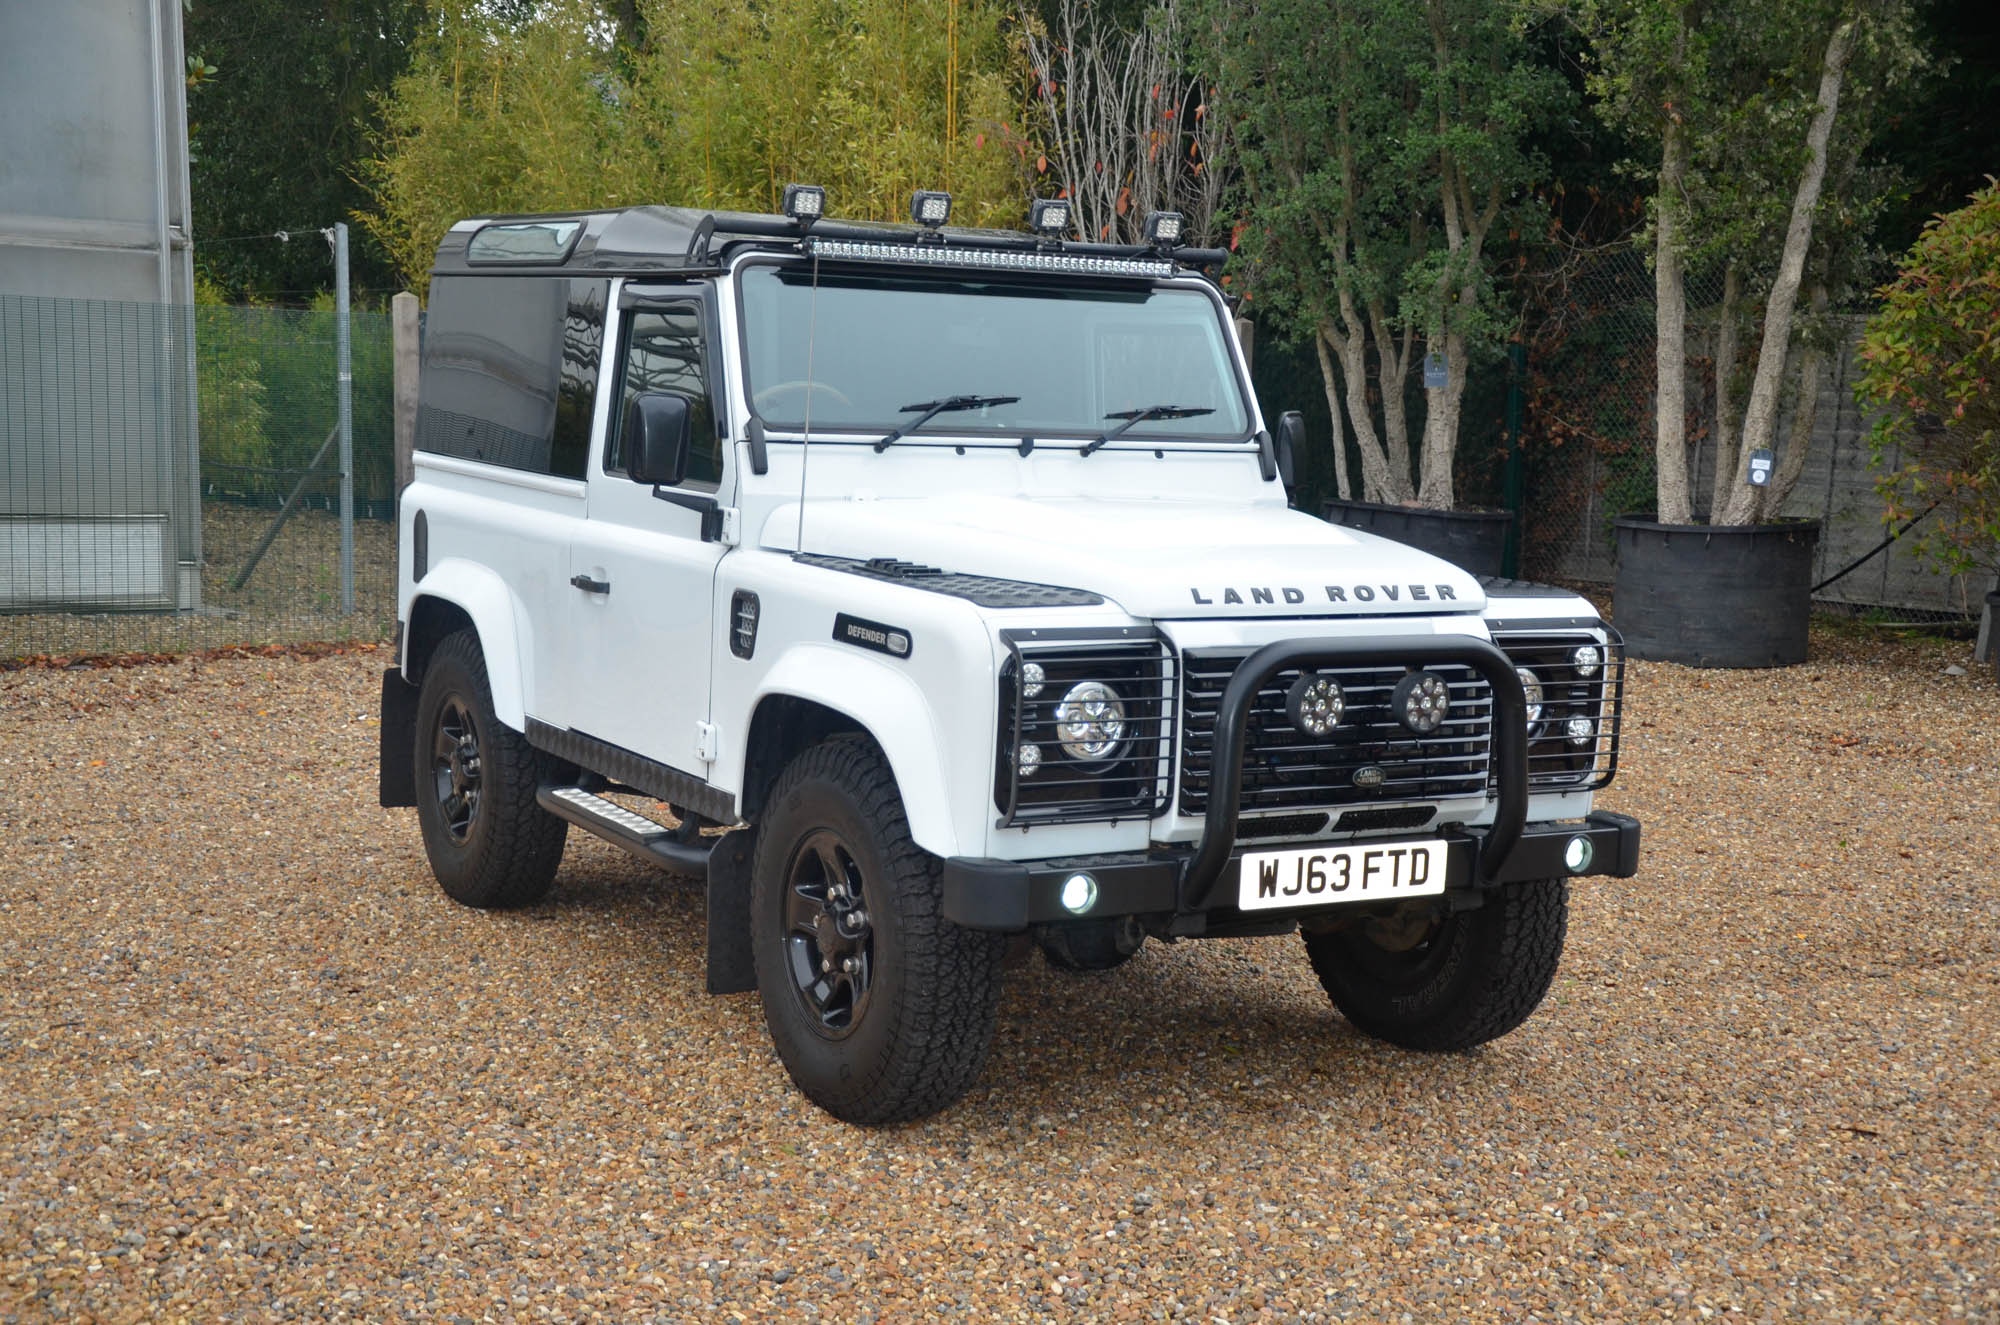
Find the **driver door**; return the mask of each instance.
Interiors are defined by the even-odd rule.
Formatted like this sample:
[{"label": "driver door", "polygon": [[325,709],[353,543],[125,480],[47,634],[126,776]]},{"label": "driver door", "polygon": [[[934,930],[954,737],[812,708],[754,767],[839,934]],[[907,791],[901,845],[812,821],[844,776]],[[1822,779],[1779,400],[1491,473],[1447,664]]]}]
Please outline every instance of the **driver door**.
[{"label": "driver door", "polygon": [[711,323],[704,289],[687,287],[628,292],[621,301],[616,382],[602,441],[588,473],[588,513],[571,545],[567,652],[573,659],[570,728],[705,779],[708,773],[696,725],[708,722],[714,578],[725,544],[704,539],[702,511],[658,498],[653,487],[631,481],[625,471],[623,428],[628,404],[641,393],[673,390],[694,400],[685,478],[660,494],[712,503],[721,486],[724,424],[709,344]]}]

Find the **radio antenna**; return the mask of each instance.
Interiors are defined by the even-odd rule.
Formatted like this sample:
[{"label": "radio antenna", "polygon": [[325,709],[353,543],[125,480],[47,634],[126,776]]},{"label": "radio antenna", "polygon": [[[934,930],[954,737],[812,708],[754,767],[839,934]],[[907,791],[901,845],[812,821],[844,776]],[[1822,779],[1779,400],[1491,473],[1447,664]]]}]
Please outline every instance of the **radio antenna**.
[{"label": "radio antenna", "polygon": [[797,526],[795,534],[795,555],[804,555],[803,531],[811,434],[811,406],[814,383],[814,357],[816,345],[816,309],[819,267],[819,255],[815,251],[812,256],[812,273],[809,300],[808,353],[807,359],[804,410],[804,435],[801,454],[801,479],[799,492]]}]

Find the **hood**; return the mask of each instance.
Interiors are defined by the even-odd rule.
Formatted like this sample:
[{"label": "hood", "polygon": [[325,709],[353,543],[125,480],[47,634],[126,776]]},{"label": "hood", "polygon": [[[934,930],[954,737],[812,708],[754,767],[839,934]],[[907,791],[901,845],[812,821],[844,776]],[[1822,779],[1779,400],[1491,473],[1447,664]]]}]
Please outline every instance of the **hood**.
[{"label": "hood", "polygon": [[[1481,610],[1485,600],[1479,583],[1462,569],[1416,549],[1275,506],[1221,506],[1193,501],[940,494],[925,497],[811,501],[805,513],[805,548],[811,552],[858,559],[889,557],[951,571],[1064,586],[1100,593],[1136,617],[1151,619],[1232,617],[1416,614]],[[791,550],[798,508],[791,504],[773,513],[762,545]]]}]

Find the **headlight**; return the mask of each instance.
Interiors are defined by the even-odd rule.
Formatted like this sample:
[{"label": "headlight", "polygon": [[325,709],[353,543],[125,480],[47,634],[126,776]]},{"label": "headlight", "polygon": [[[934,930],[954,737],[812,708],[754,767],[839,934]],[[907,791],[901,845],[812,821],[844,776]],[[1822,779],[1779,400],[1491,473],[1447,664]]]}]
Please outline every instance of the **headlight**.
[{"label": "headlight", "polygon": [[1045,669],[1039,664],[1034,662],[1028,662],[1022,667],[1021,682],[1021,692],[1024,697],[1031,698],[1038,696],[1043,689],[1046,679]]},{"label": "headlight", "polygon": [[1091,762],[1107,760],[1115,756],[1126,735],[1126,709],[1116,691],[1101,682],[1083,681],[1070,688],[1053,713],[1062,750],[1074,759]]},{"label": "headlight", "polygon": [[1523,665],[1515,669],[1522,685],[1526,702],[1527,727],[1532,731],[1540,721],[1543,713],[1544,699],[1543,691],[1536,673]]},{"label": "headlight", "polygon": [[1595,676],[1601,667],[1602,655],[1597,645],[1585,644],[1574,649],[1569,657],[1571,665],[1579,677],[1588,678]]}]

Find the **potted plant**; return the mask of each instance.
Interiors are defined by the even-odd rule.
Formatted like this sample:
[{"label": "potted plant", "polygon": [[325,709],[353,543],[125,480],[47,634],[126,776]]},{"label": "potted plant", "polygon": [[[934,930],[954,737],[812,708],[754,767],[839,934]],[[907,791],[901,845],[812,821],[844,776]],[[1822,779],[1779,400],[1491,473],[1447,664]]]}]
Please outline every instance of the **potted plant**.
[{"label": "potted plant", "polygon": [[[1536,230],[1534,191],[1547,165],[1530,147],[1534,132],[1559,114],[1569,96],[1559,77],[1529,54],[1530,40],[1511,9],[1470,0],[1386,0],[1369,5],[1300,3],[1217,7],[1212,47],[1213,79],[1243,182],[1239,263],[1231,274],[1248,285],[1246,298],[1314,346],[1330,416],[1336,499],[1326,504],[1326,517],[1421,547],[1479,574],[1498,574],[1511,514],[1457,511],[1453,469],[1467,378],[1476,359],[1493,358],[1509,329],[1494,304],[1492,240]],[[1347,432],[1351,429],[1359,473],[1350,472]]]},{"label": "potted plant", "polygon": [[[1887,522],[1901,523],[1929,511],[1914,549],[1940,573],[2000,575],[2000,339],[1993,334],[2000,321],[2000,185],[1990,181],[1966,206],[1934,219],[1902,261],[1895,279],[1879,291],[1885,304],[1869,323],[1860,353],[1864,367],[1855,393],[1860,401],[1877,409],[1869,440]],[[2000,590],[1986,594],[1988,647],[2000,677],[2000,648],[1993,647],[1991,631]]]},{"label": "potted plant", "polygon": [[[1656,512],[1616,519],[1615,619],[1633,656],[1707,666],[1790,665],[1805,660],[1817,522],[1784,520],[1783,505],[1804,466],[1827,361],[1837,350],[1826,313],[1848,274],[1877,177],[1859,166],[1860,135],[1838,133],[1843,97],[1850,103],[1877,91],[1915,61],[1906,35],[1908,7],[1891,3],[1862,10],[1840,0],[1697,13],[1688,0],[1621,0],[1596,6],[1598,64],[1592,83],[1612,117],[1659,146],[1651,231],[1656,289]],[[1715,382],[1710,432],[1716,447],[1715,479],[1700,521],[1689,474],[1686,269],[1691,261],[1722,269],[1722,297],[1714,314]],[[1793,401],[1789,429],[1779,428],[1787,395]]]}]

